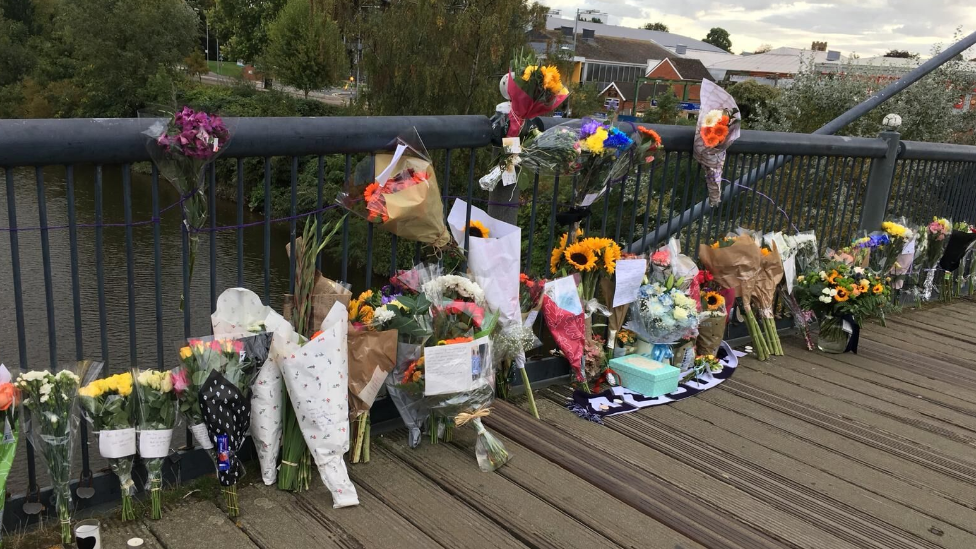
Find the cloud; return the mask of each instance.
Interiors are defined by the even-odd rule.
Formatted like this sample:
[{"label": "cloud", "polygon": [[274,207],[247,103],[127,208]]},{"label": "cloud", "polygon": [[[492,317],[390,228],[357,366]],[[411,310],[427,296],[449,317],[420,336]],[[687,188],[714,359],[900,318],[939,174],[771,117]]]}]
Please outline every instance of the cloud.
[{"label": "cloud", "polygon": [[562,8],[563,17],[572,18],[577,7],[605,11],[610,24],[637,27],[647,22],[658,21],[667,24],[673,32],[701,40],[711,27],[722,27],[730,32],[734,51],[751,51],[761,44],[808,48],[813,40],[826,40],[831,49],[839,49],[844,53],[856,52],[862,55],[879,55],[890,49],[905,49],[927,55],[935,44],[949,45],[956,28],[961,26],[967,33],[976,28],[976,10],[972,9],[970,0],[811,0],[797,1],[741,0],[686,0],[682,2],[657,3],[651,8],[646,2],[635,0],[583,0],[582,4],[569,0],[541,0],[553,8]]}]

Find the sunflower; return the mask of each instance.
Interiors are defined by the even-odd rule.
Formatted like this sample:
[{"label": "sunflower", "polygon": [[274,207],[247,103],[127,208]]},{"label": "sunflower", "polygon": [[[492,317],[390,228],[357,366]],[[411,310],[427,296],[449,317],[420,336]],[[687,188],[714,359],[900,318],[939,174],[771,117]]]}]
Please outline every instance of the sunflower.
[{"label": "sunflower", "polygon": [[713,311],[718,310],[725,305],[725,301],[723,296],[717,292],[711,291],[706,293],[705,293],[704,297],[707,308],[709,311]]},{"label": "sunflower", "polygon": [[560,94],[564,87],[561,82],[561,77],[558,69],[554,66],[544,66],[539,68],[543,75],[543,87],[547,90],[554,94]]},{"label": "sunflower", "polygon": [[531,79],[532,73],[536,71],[539,67],[532,65],[528,65],[524,70],[522,76],[522,81],[527,81]]},{"label": "sunflower", "polygon": [[835,296],[836,301],[841,302],[847,301],[850,296],[848,290],[842,287],[836,287],[837,293]]},{"label": "sunflower", "polygon": [[621,256],[621,250],[618,244],[611,242],[604,250],[602,257],[607,274],[614,274],[616,262]]},{"label": "sunflower", "polygon": [[572,267],[579,271],[588,271],[593,269],[596,265],[597,260],[596,255],[592,249],[582,242],[577,242],[568,247],[564,252],[564,257]]},{"label": "sunflower", "polygon": [[883,293],[884,289],[884,287],[882,284],[878,283],[872,288],[872,292],[877,295]]},{"label": "sunflower", "polygon": [[466,232],[470,237],[487,238],[489,235],[489,230],[484,224],[479,221],[475,220],[471,220],[466,228]]},{"label": "sunflower", "polygon": [[870,288],[870,284],[867,279],[862,279],[859,284],[861,293],[865,293],[868,292]]},{"label": "sunflower", "polygon": [[840,276],[840,275],[837,270],[832,270],[830,274],[828,275],[826,280],[830,284],[834,284],[836,279]]}]

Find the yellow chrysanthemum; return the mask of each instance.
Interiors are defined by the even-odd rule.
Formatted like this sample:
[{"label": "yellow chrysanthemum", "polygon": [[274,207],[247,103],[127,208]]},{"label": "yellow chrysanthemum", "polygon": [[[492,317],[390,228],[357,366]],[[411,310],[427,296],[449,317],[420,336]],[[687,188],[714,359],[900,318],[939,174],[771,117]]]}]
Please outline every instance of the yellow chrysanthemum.
[{"label": "yellow chrysanthemum", "polygon": [[609,135],[608,131],[601,126],[591,135],[584,140],[582,145],[584,149],[594,154],[603,154],[605,151],[604,142]]},{"label": "yellow chrysanthemum", "polygon": [[349,320],[354,320],[357,318],[359,309],[360,303],[358,299],[351,299],[348,306],[348,316]]},{"label": "yellow chrysanthemum", "polygon": [[472,237],[485,238],[489,236],[490,231],[484,224],[479,221],[475,220],[471,220],[466,229],[467,234]]},{"label": "yellow chrysanthemum", "polygon": [[364,324],[368,324],[372,322],[374,314],[374,308],[368,305],[363,305],[360,309],[359,314],[359,318]]},{"label": "yellow chrysanthemum", "polygon": [[526,81],[530,80],[533,72],[539,68],[533,65],[528,65],[523,72],[522,77],[523,80]]},{"label": "yellow chrysanthemum", "polygon": [[564,257],[572,267],[581,272],[592,270],[596,265],[597,260],[596,255],[590,247],[581,242],[577,242],[568,247],[564,253]]}]

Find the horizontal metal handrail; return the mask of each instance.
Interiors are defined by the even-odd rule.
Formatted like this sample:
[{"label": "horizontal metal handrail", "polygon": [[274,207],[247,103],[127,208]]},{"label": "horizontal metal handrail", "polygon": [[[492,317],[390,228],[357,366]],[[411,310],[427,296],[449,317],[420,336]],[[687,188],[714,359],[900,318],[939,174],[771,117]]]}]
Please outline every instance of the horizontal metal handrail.
[{"label": "horizontal metal handrail", "polygon": [[976,146],[940,143],[908,141],[902,141],[902,148],[899,158],[905,160],[957,161],[976,161]]},{"label": "horizontal metal handrail", "polygon": [[[390,148],[395,137],[415,128],[428,149],[476,148],[490,145],[491,125],[487,116],[332,117],[226,118],[233,137],[224,156],[236,157],[298,156],[365,152]],[[151,119],[125,119],[66,119],[0,120],[0,166],[7,167],[79,163],[92,164],[121,164],[150,160],[143,131],[149,127]]]}]

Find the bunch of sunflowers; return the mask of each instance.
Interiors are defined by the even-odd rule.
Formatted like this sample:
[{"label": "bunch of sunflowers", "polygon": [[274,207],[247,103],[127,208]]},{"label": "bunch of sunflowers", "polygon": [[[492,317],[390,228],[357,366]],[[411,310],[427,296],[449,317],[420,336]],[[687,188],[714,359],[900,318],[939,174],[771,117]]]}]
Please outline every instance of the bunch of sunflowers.
[{"label": "bunch of sunflowers", "polygon": [[597,237],[581,238],[582,230],[576,232],[576,241],[568,244],[568,233],[563,234],[557,246],[552,250],[550,265],[552,273],[559,273],[563,276],[575,273],[581,274],[581,298],[584,302],[594,298],[600,277],[612,276],[616,268],[616,263],[621,257],[622,251],[619,245],[611,239]]}]

